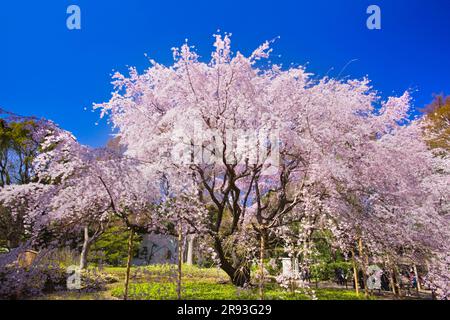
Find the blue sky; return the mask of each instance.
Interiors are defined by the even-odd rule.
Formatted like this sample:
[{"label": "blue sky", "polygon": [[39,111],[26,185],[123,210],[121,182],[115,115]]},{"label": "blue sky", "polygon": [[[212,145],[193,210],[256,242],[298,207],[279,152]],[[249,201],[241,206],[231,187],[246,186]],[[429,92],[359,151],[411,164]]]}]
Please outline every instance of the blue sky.
[{"label": "blue sky", "polygon": [[[450,92],[450,0],[385,0],[245,1],[155,1],[133,0],[122,1],[92,0],[52,1],[3,1],[0,5],[0,107],[21,114],[49,118],[74,133],[82,143],[99,146],[106,142],[111,131],[103,120],[96,126],[99,114],[88,111],[93,103],[107,101],[111,93],[110,76],[112,70],[124,71],[129,64],[142,70],[149,66],[144,52],[159,62],[170,64],[172,59],[170,48],[182,44],[186,37],[196,46],[200,55],[209,58],[213,36],[217,29],[233,33],[233,50],[249,53],[262,42],[280,36],[274,47],[276,57],[271,60],[278,63],[308,65],[308,71],[320,75],[361,77],[367,74],[382,95],[401,94],[404,90],[414,89],[415,106],[421,107],[430,101],[432,93]],[[366,25],[366,8],[371,4],[378,4],[382,11],[382,30],[367,30]],[[81,7],[82,29],[70,31],[66,27],[66,9],[71,3]],[[353,59],[358,59],[342,70]]]}]

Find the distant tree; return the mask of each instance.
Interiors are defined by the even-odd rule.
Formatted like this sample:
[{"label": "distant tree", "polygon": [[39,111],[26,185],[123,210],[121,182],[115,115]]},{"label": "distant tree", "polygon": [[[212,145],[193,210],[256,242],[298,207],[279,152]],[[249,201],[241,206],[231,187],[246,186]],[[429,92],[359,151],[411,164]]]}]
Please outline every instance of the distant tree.
[{"label": "distant tree", "polygon": [[[32,162],[38,150],[39,145],[33,138],[32,131],[35,126],[34,120],[16,121],[8,121],[5,119],[0,119],[0,188],[13,184],[23,185],[31,182],[32,176]],[[24,215],[23,210],[17,210],[17,214],[13,215],[9,209],[0,205],[0,246],[5,247],[9,250],[18,246],[20,242],[25,236]]]},{"label": "distant tree", "polygon": [[19,122],[9,122],[3,119],[0,119],[0,186],[4,186],[13,183],[22,184],[29,183],[31,178],[31,166],[33,159],[37,152],[39,145],[33,138],[32,133],[33,128],[35,125],[34,121],[30,120]]},{"label": "distant tree", "polygon": [[120,137],[115,137],[109,140],[108,141],[106,145],[106,149],[113,151],[119,154],[120,154],[124,153],[126,149],[125,149],[123,145],[121,145],[121,141]]},{"label": "distant tree", "polygon": [[428,142],[431,148],[435,149],[440,148],[449,152],[450,150],[450,96],[445,96],[442,94],[435,96],[434,100],[421,111],[426,112],[426,118],[428,121],[427,127],[426,125]]},{"label": "distant tree", "polygon": [[[125,266],[127,261],[128,233],[121,223],[122,222],[116,220],[112,222],[108,229],[104,232],[92,246],[89,255],[89,260],[98,264],[104,264],[114,266]],[[137,233],[133,248],[133,256],[136,256],[140,245],[141,236]]]}]

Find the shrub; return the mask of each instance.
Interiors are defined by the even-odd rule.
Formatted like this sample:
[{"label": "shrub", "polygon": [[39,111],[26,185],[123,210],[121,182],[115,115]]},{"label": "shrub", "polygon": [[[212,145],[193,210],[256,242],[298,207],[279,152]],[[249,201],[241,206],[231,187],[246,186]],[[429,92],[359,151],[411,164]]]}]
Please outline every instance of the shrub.
[{"label": "shrub", "polygon": [[[58,260],[54,257],[71,257],[64,253],[52,251],[44,251],[39,253],[30,266],[21,266],[18,262],[18,257],[23,250],[17,249],[9,253],[0,256],[0,299],[22,299],[28,297],[33,297],[58,291],[67,290],[67,273],[66,266]],[[105,274],[95,269],[82,271],[81,276],[81,287],[77,291],[94,291],[103,290],[106,284],[119,281],[116,277]]]},{"label": "shrub", "polygon": [[[88,257],[89,261],[95,264],[100,265],[104,264],[112,266],[126,266],[128,247],[128,240],[129,234],[127,230],[120,226],[113,225],[93,244]],[[143,237],[138,235],[134,240],[133,257],[138,252],[142,238]]]},{"label": "shrub", "polygon": [[17,261],[20,253],[24,250],[16,249],[9,253],[1,255],[0,264],[0,298],[5,299],[19,299],[30,296],[34,296],[49,292],[60,290],[66,286],[66,274],[65,270],[55,263],[51,263],[44,261],[45,253],[39,255],[35,261],[29,266],[20,266]]}]

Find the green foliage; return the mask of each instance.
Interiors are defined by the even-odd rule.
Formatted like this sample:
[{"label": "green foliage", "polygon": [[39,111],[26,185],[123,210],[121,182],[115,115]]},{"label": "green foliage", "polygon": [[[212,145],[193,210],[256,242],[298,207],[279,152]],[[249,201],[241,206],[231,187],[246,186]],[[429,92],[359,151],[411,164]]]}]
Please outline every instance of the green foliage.
[{"label": "green foliage", "polygon": [[336,277],[336,270],[341,269],[346,276],[348,280],[351,279],[352,266],[350,262],[339,262],[319,263],[312,266],[310,270],[311,272],[311,276],[314,280],[323,281],[334,281]]},{"label": "green foliage", "polygon": [[[199,280],[197,281],[188,280],[182,283],[182,298],[189,300],[255,300],[259,298],[258,292],[258,288],[242,289],[228,283],[224,284]],[[129,299],[144,300],[172,300],[177,298],[175,283],[159,282],[151,283],[135,283],[130,285],[129,292]],[[311,299],[308,295],[301,293],[292,293],[283,289],[275,284],[268,284],[265,289],[265,299],[270,300],[307,300]],[[317,289],[316,293],[318,300],[341,300],[346,299],[351,300],[362,299],[363,295],[358,297],[354,292],[349,290],[329,289]],[[111,295],[118,298],[123,297],[123,287],[117,287],[112,290]]]},{"label": "green foliage", "polygon": [[[8,122],[0,118],[0,187],[12,184],[25,184],[31,182],[31,165],[34,157],[37,151],[38,145],[32,138],[30,129],[34,126],[34,121],[12,122]],[[0,248],[4,248],[11,249],[17,247],[26,237],[26,232],[21,210],[18,210],[18,214],[12,215],[10,210],[0,205]]]},{"label": "green foliage", "polygon": [[[88,260],[95,264],[101,265],[103,264],[113,266],[125,266],[127,261],[128,243],[129,232],[125,228],[118,225],[112,225],[93,245],[89,253]],[[137,255],[142,239],[142,235],[134,235],[133,256]]]},{"label": "green foliage", "polygon": [[340,269],[344,272],[348,280],[351,273],[352,264],[346,261],[342,253],[338,250],[333,248],[330,243],[331,243],[332,233],[326,229],[321,231],[316,231],[313,238],[315,251],[314,262],[310,269],[312,279],[316,281],[334,281],[336,278],[336,271]]},{"label": "green foliage", "polygon": [[30,182],[30,170],[32,162],[38,147],[37,143],[33,141],[30,129],[34,126],[34,122],[30,120],[22,122],[8,122],[0,118],[0,182],[1,186],[8,185],[12,183],[18,183],[22,184]]}]

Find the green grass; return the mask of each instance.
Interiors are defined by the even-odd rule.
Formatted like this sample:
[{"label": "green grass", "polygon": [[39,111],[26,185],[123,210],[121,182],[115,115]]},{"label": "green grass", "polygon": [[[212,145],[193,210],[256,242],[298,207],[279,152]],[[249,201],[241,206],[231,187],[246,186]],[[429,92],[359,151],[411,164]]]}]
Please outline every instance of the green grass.
[{"label": "green grass", "polygon": [[[258,299],[258,292],[257,288],[249,289],[238,288],[231,284],[228,277],[224,271],[218,268],[201,268],[194,266],[182,265],[182,299],[189,299],[208,300],[215,299],[219,300],[238,299],[244,300],[253,299]],[[129,289],[129,295],[131,299],[148,299],[152,300],[171,299],[177,299],[175,278],[176,276],[176,270],[173,265],[154,265],[143,267],[132,267],[131,274],[133,280]],[[318,299],[333,300],[350,300],[363,299],[363,295],[357,296],[353,290],[333,289],[324,289],[320,288],[315,290]],[[300,300],[311,299],[309,295],[302,293],[292,293],[275,284],[268,284],[265,289],[265,297],[268,299],[277,299]],[[105,268],[105,272],[110,273],[122,279],[125,277],[125,268]],[[123,298],[123,285],[119,285],[111,290],[111,296],[119,298]]]},{"label": "green grass", "polygon": [[[205,268],[183,265],[182,274],[182,299],[189,300],[250,300],[259,298],[258,288],[242,289],[231,284],[228,277],[221,269],[213,268]],[[129,291],[129,299],[136,300],[154,300],[177,299],[176,286],[176,267],[172,265],[155,265],[143,267],[132,267]],[[68,300],[115,299],[122,299],[124,291],[123,281],[125,277],[125,267],[107,267],[102,269],[103,272],[110,274],[119,279],[119,282],[107,285],[107,290],[95,292],[69,292],[69,291],[54,293],[40,298],[55,300],[61,299]],[[265,286],[265,300],[310,300],[310,296],[304,293],[290,293],[274,283],[270,283]],[[364,295],[356,296],[353,290],[315,288],[316,295],[319,300],[349,300],[364,299]]]},{"label": "green grass", "polygon": [[[222,270],[218,268],[203,268],[191,265],[187,265],[183,264],[182,269],[183,276],[192,277],[205,277],[203,276],[212,277],[227,277],[226,273]],[[149,272],[157,274],[167,272],[168,270],[172,270],[176,273],[176,265],[159,264],[157,265],[153,265],[142,267],[132,267],[130,272],[135,272],[139,270],[146,270]],[[124,275],[126,271],[124,267],[105,267],[103,270],[108,273],[119,275]]]},{"label": "green grass", "polygon": [[[182,299],[189,300],[248,300],[259,299],[258,288],[246,289],[237,288],[231,284],[223,284],[205,281],[185,281],[182,285]],[[130,285],[129,292],[129,299],[142,300],[154,300],[177,299],[176,288],[176,283],[135,283]],[[304,293],[292,293],[281,288],[278,285],[272,284],[265,287],[265,299],[270,300],[311,300],[310,296]],[[350,300],[363,299],[363,295],[358,297],[355,293],[349,290],[331,289],[321,289],[315,290],[318,300]],[[121,298],[124,291],[122,287],[115,287],[110,294],[114,297]]]},{"label": "green grass", "polygon": [[[151,266],[139,267],[131,267],[130,275],[132,282],[146,282],[149,280],[154,280],[151,282],[170,282],[177,278],[177,270],[175,265],[152,265]],[[202,268],[194,266],[184,265],[182,267],[182,272],[183,280],[198,279],[203,280],[214,280],[220,282],[228,281],[229,278],[223,270],[216,268]],[[125,268],[121,267],[105,267],[102,272],[110,274],[122,280],[125,278]]]}]

